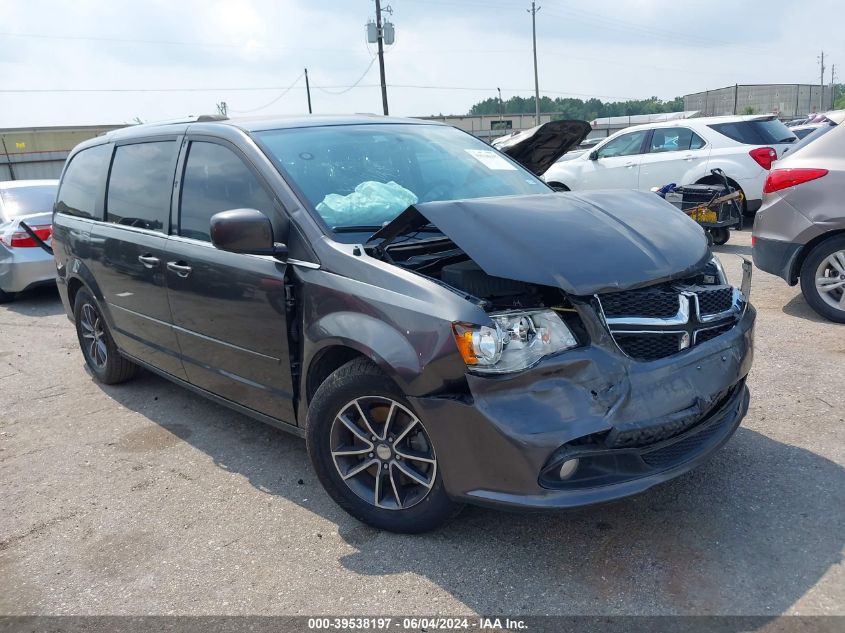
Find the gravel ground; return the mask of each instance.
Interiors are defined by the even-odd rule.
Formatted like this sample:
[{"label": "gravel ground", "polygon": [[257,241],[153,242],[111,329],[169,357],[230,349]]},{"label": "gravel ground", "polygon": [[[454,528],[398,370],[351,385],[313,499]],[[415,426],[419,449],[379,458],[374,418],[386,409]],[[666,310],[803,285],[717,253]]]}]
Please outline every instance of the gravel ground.
[{"label": "gravel ground", "polygon": [[[0,614],[339,614],[845,614],[845,575],[841,561],[845,539],[845,326],[820,321],[795,289],[755,269],[753,300],[759,311],[751,408],[737,435],[704,467],[640,496],[610,505],[557,514],[520,515],[470,508],[442,530],[415,538],[376,532],[344,514],[323,491],[308,463],[303,441],[233,413],[150,374],[122,386],[108,387],[92,381],[54,289],[33,292],[0,310]],[[739,283],[740,254],[750,254],[750,234],[744,231],[718,249],[733,281]]]}]

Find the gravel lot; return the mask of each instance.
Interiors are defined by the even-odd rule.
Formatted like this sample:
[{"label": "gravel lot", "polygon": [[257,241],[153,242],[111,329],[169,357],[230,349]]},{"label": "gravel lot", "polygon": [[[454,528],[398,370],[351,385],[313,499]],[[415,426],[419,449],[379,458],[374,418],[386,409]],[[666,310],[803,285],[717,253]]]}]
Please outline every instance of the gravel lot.
[{"label": "gravel lot", "polygon": [[[347,516],[324,493],[308,463],[303,441],[233,413],[150,374],[122,386],[108,387],[94,382],[85,367],[73,329],[54,290],[34,291],[0,311],[0,614],[588,614],[845,614],[845,573],[842,562],[845,525],[845,327],[822,321],[806,306],[798,290],[755,269],[753,301],[759,310],[750,412],[734,439],[704,467],[636,498],[601,507],[557,514],[517,515],[470,508],[439,532],[412,538],[377,532]],[[750,232],[742,232],[718,250],[735,284],[739,279],[741,254],[750,254]]]}]

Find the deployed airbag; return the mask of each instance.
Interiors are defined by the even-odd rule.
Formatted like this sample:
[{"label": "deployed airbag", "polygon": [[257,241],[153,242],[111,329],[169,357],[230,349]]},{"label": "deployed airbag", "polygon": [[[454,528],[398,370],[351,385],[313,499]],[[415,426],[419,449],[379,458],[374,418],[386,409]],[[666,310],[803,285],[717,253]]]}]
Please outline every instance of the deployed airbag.
[{"label": "deployed airbag", "polygon": [[315,207],[329,226],[378,225],[390,221],[408,207],[416,203],[418,199],[414,193],[393,181],[385,183],[374,181],[365,181],[358,185],[353,192],[347,195],[329,194]]}]

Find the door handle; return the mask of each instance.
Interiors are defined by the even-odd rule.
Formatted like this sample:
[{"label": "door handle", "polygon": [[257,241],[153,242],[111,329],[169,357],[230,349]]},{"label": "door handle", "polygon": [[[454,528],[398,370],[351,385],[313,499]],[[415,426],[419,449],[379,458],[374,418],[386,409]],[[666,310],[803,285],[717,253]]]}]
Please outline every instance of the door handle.
[{"label": "door handle", "polygon": [[686,155],[685,154],[684,159],[687,161],[692,161],[695,157],[694,155],[690,154]]},{"label": "door handle", "polygon": [[159,265],[160,260],[156,257],[147,254],[138,256],[138,259],[146,268],[151,269]]},{"label": "door handle", "polygon": [[625,164],[626,169],[627,168],[630,168],[636,165],[635,164],[634,162],[629,162]]},{"label": "door handle", "polygon": [[183,262],[168,262],[167,265],[168,270],[175,272],[179,277],[186,278],[192,271],[192,267],[188,266]]}]

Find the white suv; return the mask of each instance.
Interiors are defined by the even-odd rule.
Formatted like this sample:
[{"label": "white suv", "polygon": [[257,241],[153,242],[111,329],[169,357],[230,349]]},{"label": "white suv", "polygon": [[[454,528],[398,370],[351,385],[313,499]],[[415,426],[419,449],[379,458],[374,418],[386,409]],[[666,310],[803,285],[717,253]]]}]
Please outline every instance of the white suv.
[{"label": "white suv", "polygon": [[711,173],[711,169],[720,168],[725,172],[732,185],[742,190],[746,199],[746,212],[754,212],[761,206],[763,185],[773,161],[784,154],[797,139],[774,115],[697,118],[633,126],[612,135],[593,150],[570,160],[559,160],[544,173],[543,179],[555,188],[574,190],[627,188],[645,190],[670,184],[718,183]]}]

